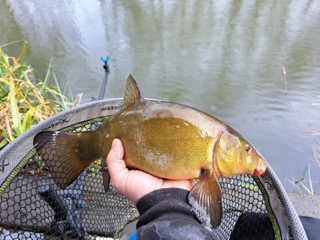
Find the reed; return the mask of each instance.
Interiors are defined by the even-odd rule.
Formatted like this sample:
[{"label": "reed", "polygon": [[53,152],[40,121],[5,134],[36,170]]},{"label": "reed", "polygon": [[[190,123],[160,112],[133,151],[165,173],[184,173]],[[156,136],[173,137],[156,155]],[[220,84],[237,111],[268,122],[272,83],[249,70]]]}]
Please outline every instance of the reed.
[{"label": "reed", "polygon": [[290,179],[286,179],[293,185],[294,191],[297,191],[301,193],[302,191],[303,190],[310,194],[315,194],[313,183],[314,182],[311,177],[311,175],[310,164],[305,168],[304,173],[304,177],[299,180],[295,180],[293,175],[291,181]]},{"label": "reed", "polygon": [[[78,104],[69,102],[68,99],[61,91],[50,64],[45,80],[41,81],[36,79],[31,66],[26,64],[25,60],[28,44],[29,43],[24,40],[21,54],[17,57],[8,56],[3,50],[2,46],[0,46],[0,149],[30,128],[34,125],[61,111]],[[49,84],[49,79],[52,73],[55,80],[55,86]]]}]

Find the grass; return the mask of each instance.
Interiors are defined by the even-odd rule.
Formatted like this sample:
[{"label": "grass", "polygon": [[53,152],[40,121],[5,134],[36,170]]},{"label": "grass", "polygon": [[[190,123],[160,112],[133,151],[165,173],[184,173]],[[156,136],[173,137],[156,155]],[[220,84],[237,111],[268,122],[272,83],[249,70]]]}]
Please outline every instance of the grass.
[{"label": "grass", "polygon": [[301,194],[302,190],[303,190],[310,194],[314,195],[315,193],[313,185],[313,180],[311,179],[311,175],[310,164],[305,168],[304,173],[304,177],[299,180],[294,180],[294,177],[292,177],[292,180],[288,179],[287,179],[293,186],[294,190],[300,192]]},{"label": "grass", "polygon": [[[70,102],[65,94],[66,89],[62,92],[51,64],[50,63],[45,77],[43,81],[36,79],[31,66],[25,63],[26,55],[28,46],[28,42],[24,40],[21,53],[18,57],[8,56],[2,49],[9,44],[0,46],[0,150],[9,143],[13,141],[20,135],[38,123],[46,119],[59,112],[80,104],[82,95],[80,93],[74,101],[70,91],[72,101]],[[89,166],[89,172],[93,174],[98,173],[101,164],[101,160],[97,160]],[[41,158],[38,162],[39,169],[45,166]],[[54,85],[50,85],[50,81],[54,81]],[[10,43],[17,44],[22,41]]]},{"label": "grass", "polygon": [[[292,184],[294,191],[296,191],[300,192],[304,191],[310,194],[316,194],[314,188],[315,190],[315,184],[313,183],[318,183],[320,182],[319,178],[318,180],[312,180],[311,175],[311,170],[310,163],[304,170],[304,175],[301,179],[297,180],[292,176],[292,179],[285,179],[288,181]],[[312,144],[313,157],[319,168],[320,168],[320,150],[318,142]],[[314,130],[310,131],[310,137],[317,137],[317,139],[320,135],[320,131],[318,130]],[[313,106],[320,106],[320,102],[315,102],[310,104]]]},{"label": "grass", "polygon": [[[22,47],[21,54],[17,57],[8,56],[3,50],[2,46],[0,46],[0,149],[36,124],[59,112],[75,105],[75,103],[70,103],[65,95],[61,91],[53,71],[50,65],[45,78],[43,82],[36,79],[31,66],[26,64],[25,61],[28,44],[25,40]],[[53,77],[55,81],[55,86],[49,84],[49,79]]]},{"label": "grass", "polygon": [[[303,192],[303,191],[313,195],[316,194],[315,190],[314,190],[320,182],[318,178],[317,180],[311,178],[311,167],[309,162],[309,165],[305,167],[303,174],[303,176],[301,179],[297,180],[293,177],[293,175],[291,179],[285,179],[288,181],[292,184],[293,188],[293,191],[297,191],[301,193]],[[314,144],[312,145],[313,155],[314,159],[318,166],[319,168],[320,166],[320,156],[318,144]],[[320,134],[319,132],[312,132],[311,135],[315,136],[319,136]]]}]

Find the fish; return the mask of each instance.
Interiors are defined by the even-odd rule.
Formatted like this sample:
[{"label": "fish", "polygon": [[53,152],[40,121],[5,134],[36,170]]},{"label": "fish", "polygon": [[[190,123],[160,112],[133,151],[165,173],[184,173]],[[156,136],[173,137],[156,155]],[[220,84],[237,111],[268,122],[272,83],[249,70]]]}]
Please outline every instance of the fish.
[{"label": "fish", "polygon": [[[267,162],[257,150],[237,132],[232,128],[216,118],[198,109],[180,104],[158,100],[148,100],[141,97],[140,91],[133,76],[128,76],[122,108],[110,117],[94,130],[79,132],[47,131],[38,133],[34,138],[34,147],[39,155],[44,161],[56,185],[63,189],[70,185],[90,163],[100,158],[105,160],[111,148],[113,139],[117,138],[121,140],[124,148],[124,159],[128,168],[141,170],[157,177],[167,179],[194,179],[198,180],[189,193],[189,202],[194,207],[196,216],[210,228],[218,228],[222,218],[222,192],[218,181],[218,177],[226,177],[240,174],[259,175],[263,174],[267,167]],[[109,175],[103,170],[104,187],[108,190],[109,180]]]}]

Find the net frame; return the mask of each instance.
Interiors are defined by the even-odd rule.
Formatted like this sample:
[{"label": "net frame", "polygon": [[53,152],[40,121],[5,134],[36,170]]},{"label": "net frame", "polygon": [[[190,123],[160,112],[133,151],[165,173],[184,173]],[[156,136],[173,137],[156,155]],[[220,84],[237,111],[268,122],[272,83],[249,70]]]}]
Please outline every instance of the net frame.
[{"label": "net frame", "polygon": [[[243,212],[257,212],[267,213],[271,222],[275,239],[293,239],[302,240],[307,238],[301,222],[287,194],[278,178],[269,164],[266,173],[259,177],[243,175],[234,177],[219,179],[223,193],[223,203],[224,217],[220,226],[215,230],[213,234],[220,239],[228,239],[237,221]],[[122,106],[123,99],[117,98],[112,98],[93,102],[81,105],[59,113],[34,126],[3,149],[0,153],[0,199],[6,190],[19,173],[32,157],[36,156],[36,152],[33,146],[33,137],[39,132],[46,130],[54,130],[73,131],[81,126],[81,124],[98,124],[104,121],[109,116],[117,112]],[[90,231],[97,236],[114,236],[124,228],[127,223],[135,219],[138,215],[132,214],[129,219],[124,219],[122,225],[116,227],[116,231],[110,231],[110,233],[102,233]],[[42,230],[40,228],[30,229],[31,230]]]}]

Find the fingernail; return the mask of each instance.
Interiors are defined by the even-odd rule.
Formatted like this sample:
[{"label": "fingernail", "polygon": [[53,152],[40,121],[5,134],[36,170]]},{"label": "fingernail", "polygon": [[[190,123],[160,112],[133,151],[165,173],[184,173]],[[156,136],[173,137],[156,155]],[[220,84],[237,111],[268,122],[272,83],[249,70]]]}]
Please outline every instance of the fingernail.
[{"label": "fingernail", "polygon": [[119,141],[118,143],[119,140],[118,139],[114,139],[112,143],[112,149],[113,147],[116,152],[117,159],[118,158],[120,158],[120,152]]}]

